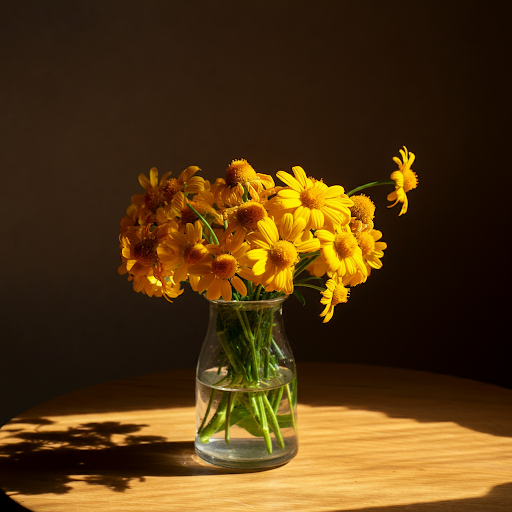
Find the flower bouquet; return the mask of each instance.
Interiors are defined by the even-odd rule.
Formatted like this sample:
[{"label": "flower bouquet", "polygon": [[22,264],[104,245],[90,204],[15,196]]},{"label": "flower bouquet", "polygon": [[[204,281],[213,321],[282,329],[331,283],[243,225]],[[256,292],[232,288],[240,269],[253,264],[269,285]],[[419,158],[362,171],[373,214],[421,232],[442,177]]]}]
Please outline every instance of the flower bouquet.
[{"label": "flower bouquet", "polygon": [[232,160],[224,176],[212,183],[196,174],[201,170],[193,165],[174,178],[167,172],[159,181],[157,169],[151,168],[149,179],[141,173],[138,180],[146,193],[133,195],[120,229],[121,264],[118,273],[128,275],[135,291],[172,300],[183,293],[183,282],[210,301],[210,324],[198,362],[196,398],[196,451],[204,460],[227,467],[271,467],[285,463],[298,453],[296,415],[297,391],[295,363],[282,323],[282,302],[292,294],[304,303],[299,287],[312,288],[320,292],[323,309],[320,315],[325,323],[332,319],[336,305],[347,302],[350,288],[366,282],[372,271],[381,268],[386,243],[381,241],[382,233],[374,228],[375,206],[369,197],[358,193],[370,187],[389,184],[395,187],[387,199],[402,204],[400,216],[408,210],[407,193],[418,185],[417,175],[411,169],[415,156],[404,148],[394,160],[399,165],[389,179],[368,183],[346,193],[341,185],[330,186],[306,173],[301,167],[292,167],[292,174],[280,170],[276,176],[284,185],[276,185],[271,175],[257,173],[246,160]]}]

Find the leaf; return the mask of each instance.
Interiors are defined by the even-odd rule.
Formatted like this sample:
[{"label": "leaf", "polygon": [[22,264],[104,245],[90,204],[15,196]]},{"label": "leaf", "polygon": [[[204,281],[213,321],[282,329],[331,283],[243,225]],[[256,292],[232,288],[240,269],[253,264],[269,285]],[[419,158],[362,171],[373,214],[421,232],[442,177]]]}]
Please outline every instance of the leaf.
[{"label": "leaf", "polygon": [[293,295],[295,295],[299,301],[300,301],[303,306],[306,304],[305,300],[301,292],[295,289],[293,291]]}]

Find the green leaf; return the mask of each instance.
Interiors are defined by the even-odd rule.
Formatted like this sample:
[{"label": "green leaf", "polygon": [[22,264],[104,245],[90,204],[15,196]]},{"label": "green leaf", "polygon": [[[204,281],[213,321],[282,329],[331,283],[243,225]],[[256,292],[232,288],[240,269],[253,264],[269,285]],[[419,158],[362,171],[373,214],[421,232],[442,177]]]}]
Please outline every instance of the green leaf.
[{"label": "green leaf", "polygon": [[295,295],[299,301],[300,301],[303,306],[306,304],[305,300],[301,292],[295,289],[293,291],[293,295]]}]

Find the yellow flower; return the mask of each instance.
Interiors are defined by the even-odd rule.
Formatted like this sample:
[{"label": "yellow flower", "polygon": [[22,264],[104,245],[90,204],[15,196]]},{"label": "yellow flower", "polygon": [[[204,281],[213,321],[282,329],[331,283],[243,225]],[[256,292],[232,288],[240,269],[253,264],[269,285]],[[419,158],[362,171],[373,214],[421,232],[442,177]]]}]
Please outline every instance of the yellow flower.
[{"label": "yellow flower", "polygon": [[274,183],[273,178],[269,175],[257,173],[251,165],[244,159],[239,160],[233,160],[228,167],[226,171],[226,176],[224,180],[218,179],[215,184],[215,194],[217,205],[220,207],[225,205],[229,206],[233,206],[241,203],[244,195],[244,187],[246,188],[251,198],[257,202],[259,199],[259,193],[266,189],[274,188]]},{"label": "yellow flower", "polygon": [[184,192],[190,194],[195,194],[204,190],[204,179],[198,176],[194,176],[195,173],[201,170],[198,166],[190,166],[183,171],[177,178],[171,178],[164,183],[162,187],[162,193],[167,204],[171,204],[174,197],[178,192]]},{"label": "yellow flower", "polygon": [[169,236],[166,226],[162,226],[156,227],[152,232],[149,225],[144,227],[130,227],[120,237],[122,251],[121,254],[127,270],[131,275],[148,275],[152,273],[154,267],[158,269],[159,263],[157,247]]},{"label": "yellow flower", "polygon": [[205,202],[195,200],[197,196],[194,197],[194,200],[188,200],[185,196],[183,192],[178,192],[174,198],[171,206],[167,206],[157,212],[157,220],[171,219],[175,218],[178,223],[179,229],[182,233],[186,225],[190,223],[195,223],[198,219],[197,215],[188,207],[189,202],[192,206],[210,225],[214,223],[223,224],[222,218],[212,206]]},{"label": "yellow flower", "polygon": [[351,197],[354,204],[350,209],[352,218],[351,219],[351,225],[352,231],[368,231],[372,229],[374,225],[373,218],[374,220],[375,205],[371,199],[363,194],[352,196]]},{"label": "yellow flower", "polygon": [[196,220],[195,224],[187,223],[184,234],[174,231],[170,233],[170,238],[165,241],[158,249],[158,255],[163,267],[167,270],[174,270],[174,279],[177,283],[187,280],[188,268],[201,262],[209,257],[210,253],[204,243],[205,241],[202,236],[202,223]]},{"label": "yellow flower", "polygon": [[319,316],[324,317],[323,323],[330,321],[333,315],[335,306],[340,303],[344,303],[348,302],[349,290],[334,279],[329,279],[326,283],[326,291],[321,292],[323,297],[320,301],[320,303],[325,305],[325,308]]},{"label": "yellow flower", "polygon": [[159,209],[171,205],[175,196],[180,192],[184,192],[192,194],[198,193],[204,189],[204,182],[203,178],[193,175],[201,169],[196,166],[190,166],[181,173],[177,179],[173,178],[167,179],[172,173],[168,171],[158,182],[158,172],[156,168],[151,168],[149,180],[142,172],[139,176],[139,182],[146,191],[146,194],[137,194],[131,197],[133,205],[147,211],[144,213],[137,214],[150,223],[154,222]]},{"label": "yellow flower", "polygon": [[287,213],[283,216],[279,231],[274,221],[267,216],[258,222],[258,232],[248,233],[247,238],[252,248],[247,254],[247,259],[253,263],[252,270],[256,276],[260,276],[260,281],[267,291],[283,291],[288,295],[293,293],[293,275],[296,263],[300,260],[299,252],[313,252],[319,249],[321,243],[314,238],[303,241],[306,220],[301,217],[294,219],[291,213]]},{"label": "yellow flower", "polygon": [[344,276],[342,281],[345,286],[349,285],[354,286],[361,283],[366,282],[367,278],[370,274],[372,269],[379,269],[382,267],[382,263],[380,259],[384,256],[384,251],[387,247],[387,243],[379,241],[382,236],[382,232],[378,230],[373,229],[369,232],[364,231],[355,233],[356,240],[362,252],[362,255],[366,270],[365,274],[358,270],[355,274]]},{"label": "yellow flower", "polygon": [[167,172],[161,179],[159,183],[158,178],[158,171],[154,166],[150,171],[150,175],[149,180],[142,172],[138,177],[140,185],[146,190],[146,194],[137,194],[132,196],[131,200],[134,205],[144,207],[150,212],[154,214],[159,207],[165,206],[166,202],[163,193],[162,188],[171,172]]},{"label": "yellow flower", "polygon": [[210,300],[218,300],[221,296],[226,302],[232,299],[232,286],[239,292],[242,297],[247,296],[247,288],[242,280],[239,276],[246,278],[250,276],[251,272],[246,273],[239,261],[245,254],[248,248],[243,242],[243,236],[237,236],[235,237],[228,237],[222,246],[210,244],[208,248],[211,257],[204,260],[199,264],[191,266],[188,270],[190,275],[195,276],[201,276],[196,286],[196,290],[200,293],[206,292],[206,298]]},{"label": "yellow flower", "polygon": [[328,268],[328,272],[336,273],[340,279],[347,275],[354,275],[358,270],[364,275],[366,275],[366,268],[363,259],[361,250],[354,235],[349,231],[341,229],[334,232],[326,230],[317,230],[314,235],[320,240],[321,246],[321,252]]},{"label": "yellow flower", "polygon": [[392,159],[397,163],[399,168],[391,174],[391,179],[395,180],[395,190],[386,197],[390,201],[395,201],[390,207],[395,206],[399,201],[403,204],[399,215],[406,214],[408,207],[408,203],[407,192],[417,187],[418,183],[418,177],[411,167],[415,159],[415,154],[411,152],[410,154],[404,145],[404,150],[399,151],[402,157],[402,162],[397,156]]},{"label": "yellow flower", "polygon": [[244,235],[249,232],[256,231],[258,228],[258,222],[268,216],[267,212],[264,206],[259,201],[250,200],[224,212],[228,219],[227,233],[237,232],[238,230],[242,231]]},{"label": "yellow flower", "polygon": [[128,280],[133,280],[133,287],[134,291],[142,293],[149,296],[164,297],[171,302],[169,298],[175,298],[182,294],[184,290],[180,288],[179,283],[175,284],[171,276],[167,276],[169,281],[168,283],[166,279],[161,281],[152,275],[138,275],[134,277],[130,275]]},{"label": "yellow flower", "polygon": [[293,213],[294,218],[303,217],[306,221],[305,229],[319,229],[327,226],[331,228],[348,223],[351,215],[349,207],[353,205],[352,200],[345,195],[343,187],[337,185],[329,187],[322,182],[312,178],[308,178],[302,167],[297,166],[292,168],[295,177],[283,171],[277,172],[277,177],[282,181],[287,184],[289,188],[280,190],[270,202],[269,213],[279,217],[281,212]]}]

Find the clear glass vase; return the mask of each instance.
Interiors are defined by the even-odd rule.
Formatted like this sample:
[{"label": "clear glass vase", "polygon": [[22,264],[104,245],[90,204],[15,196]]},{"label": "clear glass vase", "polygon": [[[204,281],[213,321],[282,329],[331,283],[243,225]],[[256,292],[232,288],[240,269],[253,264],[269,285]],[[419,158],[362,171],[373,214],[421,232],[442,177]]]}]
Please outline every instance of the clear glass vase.
[{"label": "clear glass vase", "polygon": [[196,394],[196,431],[195,448],[198,455],[209,463],[230,468],[254,469],[274,467],[286,463],[297,454],[298,444],[296,410],[297,398],[297,385],[295,361],[284,330],[282,311],[282,305],[287,296],[273,299],[256,301],[210,301],[210,315],[209,326],[197,365]]}]

